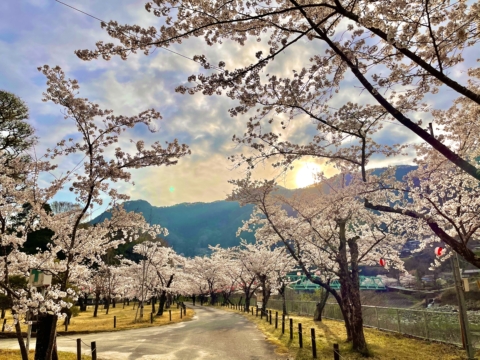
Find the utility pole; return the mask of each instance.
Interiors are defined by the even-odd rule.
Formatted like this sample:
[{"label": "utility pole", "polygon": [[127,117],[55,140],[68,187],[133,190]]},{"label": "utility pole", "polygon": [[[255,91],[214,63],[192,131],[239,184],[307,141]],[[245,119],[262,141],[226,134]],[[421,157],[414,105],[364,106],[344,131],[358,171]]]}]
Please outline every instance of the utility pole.
[{"label": "utility pole", "polygon": [[[461,330],[464,349],[466,350],[467,354],[468,360],[475,360],[475,353],[472,342],[471,334],[470,332],[468,318],[465,301],[464,290],[461,277],[459,263],[459,258],[458,253],[451,249],[453,255],[451,258],[451,262],[453,274],[459,309],[459,318]],[[429,130],[431,135],[434,136],[433,129],[433,124],[429,122]]]},{"label": "utility pole", "polygon": [[475,359],[475,350],[474,352],[469,326],[467,313],[465,301],[464,292],[459,266],[458,254],[455,251],[454,254],[451,258],[453,272],[458,303],[459,305],[459,315],[462,334],[464,348],[466,349],[467,355],[469,360]]}]

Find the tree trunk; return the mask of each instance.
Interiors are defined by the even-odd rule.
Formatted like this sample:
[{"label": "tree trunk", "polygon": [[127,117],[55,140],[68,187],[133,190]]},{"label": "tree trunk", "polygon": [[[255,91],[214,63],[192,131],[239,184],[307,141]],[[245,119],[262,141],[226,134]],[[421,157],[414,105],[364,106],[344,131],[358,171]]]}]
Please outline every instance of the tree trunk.
[{"label": "tree trunk", "polygon": [[165,308],[168,309],[171,307],[172,301],[172,296],[171,294],[167,294],[167,299],[166,303]]},{"label": "tree trunk", "polygon": [[286,299],[286,286],[284,285],[282,285],[281,291],[280,293],[282,297],[282,311],[283,315],[287,316]]},{"label": "tree trunk", "polygon": [[112,308],[115,308],[116,306],[116,301],[114,297],[112,300]]},{"label": "tree trunk", "polygon": [[105,307],[106,311],[106,315],[108,315],[109,310],[110,306],[110,297],[107,297],[106,300]]},{"label": "tree trunk", "polygon": [[165,290],[163,290],[160,295],[159,302],[158,311],[156,315],[158,316],[162,316],[163,314],[165,304],[167,299],[167,295]]},{"label": "tree trunk", "polygon": [[47,314],[39,316],[38,321],[39,321],[37,327],[35,355],[34,360],[58,360],[56,345],[56,333],[57,317],[58,316],[54,315]]},{"label": "tree trunk", "polygon": [[321,298],[319,302],[317,302],[314,314],[314,316],[313,320],[316,321],[322,321],[322,313],[327,301],[329,294],[329,292],[324,289],[322,289],[322,293]]},{"label": "tree trunk", "polygon": [[249,312],[250,306],[250,298],[246,297],[245,302],[245,312]]},{"label": "tree trunk", "polygon": [[95,299],[95,303],[93,317],[97,317],[98,310],[100,298],[100,293],[98,292],[97,291]]},{"label": "tree trunk", "polygon": [[79,309],[81,312],[86,311],[85,298],[84,300],[83,296],[79,296],[79,300],[78,298],[79,304]]},{"label": "tree trunk", "polygon": [[214,305],[216,301],[217,296],[215,292],[211,292],[210,295],[211,299],[210,300],[210,305]]},{"label": "tree trunk", "polygon": [[350,312],[351,320],[350,326],[351,326],[352,341],[353,349],[365,356],[370,355],[367,346],[364,334],[362,312],[360,294],[358,259],[359,254],[357,240],[356,238],[347,239],[350,251],[350,273],[346,280],[349,286],[348,291],[349,305],[351,308]]},{"label": "tree trunk", "polygon": [[17,320],[17,323],[15,325],[15,329],[19,345],[22,358],[22,360],[28,360],[28,354],[26,348],[26,347],[21,331],[20,323]]},{"label": "tree trunk", "polygon": [[266,283],[266,276],[262,276],[264,277],[261,277],[262,287],[262,294],[263,298],[262,303],[262,312],[265,313],[267,312],[267,305],[271,292],[270,288],[269,287]]}]

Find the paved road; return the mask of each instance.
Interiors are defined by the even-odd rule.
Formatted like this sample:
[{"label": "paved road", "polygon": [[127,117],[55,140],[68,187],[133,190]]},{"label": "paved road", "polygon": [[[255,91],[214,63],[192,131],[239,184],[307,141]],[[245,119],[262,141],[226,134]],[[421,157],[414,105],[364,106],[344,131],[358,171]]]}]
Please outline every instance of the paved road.
[{"label": "paved road", "polygon": [[[76,335],[69,339],[62,336],[58,336],[58,348],[63,351],[76,352],[76,343],[73,338],[79,337],[87,344],[96,340],[99,359],[118,360],[134,360],[138,359],[147,360],[159,359],[166,360],[188,360],[192,359],[225,360],[267,360],[287,359],[282,355],[275,354],[274,346],[265,341],[265,336],[251,323],[242,316],[238,314],[208,307],[190,306],[195,309],[196,313],[194,320],[172,325],[140,329],[84,335]],[[17,340],[11,339],[0,340],[0,348],[18,348]],[[83,353],[89,354],[88,347],[82,344]]]}]

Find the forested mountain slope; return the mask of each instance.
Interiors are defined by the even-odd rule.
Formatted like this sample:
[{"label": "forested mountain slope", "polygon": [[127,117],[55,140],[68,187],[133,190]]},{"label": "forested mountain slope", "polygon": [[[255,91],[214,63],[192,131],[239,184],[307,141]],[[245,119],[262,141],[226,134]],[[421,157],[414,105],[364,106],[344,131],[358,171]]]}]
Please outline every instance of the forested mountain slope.
[{"label": "forested mountain slope", "polygon": [[[135,200],[124,203],[127,211],[133,211],[142,213],[147,221],[152,224],[158,224],[168,229],[169,234],[166,238],[167,242],[179,253],[189,256],[202,255],[208,253],[208,245],[219,245],[225,248],[239,244],[240,239],[236,237],[236,231],[242,225],[242,221],[248,220],[254,206],[248,205],[241,208],[237,202],[217,201],[210,203],[184,203],[166,207],[156,207],[144,200]],[[398,166],[396,175],[397,179],[402,179],[407,173],[416,167],[410,166]],[[280,187],[278,192],[282,195],[288,197],[301,189],[291,190]],[[319,193],[323,191],[323,186],[320,184],[303,190]],[[98,223],[111,215],[105,211],[91,222]],[[243,233],[241,237],[250,242],[254,241],[254,233]],[[376,169],[375,172],[380,172],[384,169]]]}]

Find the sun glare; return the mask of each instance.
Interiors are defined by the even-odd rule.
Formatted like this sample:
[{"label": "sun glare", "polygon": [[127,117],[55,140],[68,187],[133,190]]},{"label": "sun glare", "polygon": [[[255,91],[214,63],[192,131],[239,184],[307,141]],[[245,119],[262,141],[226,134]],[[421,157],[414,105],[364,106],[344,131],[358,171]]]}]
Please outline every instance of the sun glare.
[{"label": "sun glare", "polygon": [[314,163],[306,163],[297,171],[296,178],[296,184],[298,188],[303,188],[307,186],[311,185],[315,183],[315,174],[321,171],[321,167]]}]

